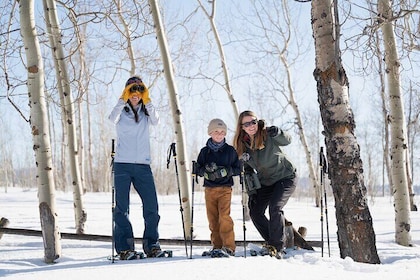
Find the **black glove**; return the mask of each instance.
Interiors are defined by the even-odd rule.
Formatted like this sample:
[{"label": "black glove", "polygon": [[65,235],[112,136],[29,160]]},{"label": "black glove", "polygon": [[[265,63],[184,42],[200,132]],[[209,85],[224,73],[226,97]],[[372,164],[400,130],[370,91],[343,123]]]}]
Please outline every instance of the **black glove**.
[{"label": "black glove", "polygon": [[215,173],[218,168],[217,164],[214,162],[209,163],[211,164],[205,164],[204,178],[207,180],[212,181],[213,181],[217,178]]},{"label": "black glove", "polygon": [[211,181],[215,181],[216,179],[223,178],[229,176],[231,176],[232,172],[231,168],[229,168],[222,166],[218,166],[214,163],[209,164],[211,165],[206,165],[205,167],[206,171],[204,173],[204,178]]},{"label": "black glove", "polygon": [[269,127],[265,130],[267,130],[267,134],[271,137],[274,137],[278,135],[279,131],[278,127],[274,126],[270,126],[272,127]]},{"label": "black glove", "polygon": [[211,173],[217,170],[218,168],[217,164],[214,162],[209,163],[211,164],[205,164],[205,168],[206,172]]},{"label": "black glove", "polygon": [[216,177],[216,176],[215,172],[209,172],[205,171],[204,174],[204,178],[207,180],[211,181],[215,181]]}]

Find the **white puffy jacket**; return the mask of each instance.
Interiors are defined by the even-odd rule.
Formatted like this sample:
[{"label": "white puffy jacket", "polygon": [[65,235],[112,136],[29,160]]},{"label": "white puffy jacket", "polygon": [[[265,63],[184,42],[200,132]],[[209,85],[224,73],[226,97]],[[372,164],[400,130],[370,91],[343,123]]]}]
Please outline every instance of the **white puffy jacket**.
[{"label": "white puffy jacket", "polygon": [[[146,106],[145,106],[149,115],[147,116],[143,110],[142,112],[139,106],[138,110],[139,122],[136,122],[134,118],[134,114],[130,107],[120,98],[108,118],[115,123],[117,136],[114,162],[125,163],[151,164],[150,144],[149,125],[157,125],[159,122],[159,115],[150,101]],[[125,109],[126,106],[128,110]]]}]

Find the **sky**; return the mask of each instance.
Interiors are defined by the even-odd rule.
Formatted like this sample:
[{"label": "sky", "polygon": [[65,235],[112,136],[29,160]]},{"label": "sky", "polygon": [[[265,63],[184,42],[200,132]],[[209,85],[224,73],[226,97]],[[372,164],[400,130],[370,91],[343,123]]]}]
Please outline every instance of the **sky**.
[{"label": "sky", "polygon": [[[221,118],[227,123],[229,131],[227,137],[228,143],[233,138],[236,122],[227,96],[220,86],[212,86],[212,94],[208,96],[203,80],[197,79],[193,87],[186,77],[198,75],[211,76],[218,72],[217,79],[220,84],[221,80],[218,57],[208,22],[201,11],[190,17],[190,13],[197,8],[197,1],[161,1],[166,26],[169,37],[169,45],[175,68],[176,82],[178,88],[188,156],[190,160],[194,159],[207,139],[206,128],[209,121],[214,117]],[[249,51],[244,51],[240,43],[247,40],[239,40],[238,34],[260,34],[254,30],[252,22],[244,21],[243,16],[252,14],[251,1],[218,1],[216,21],[225,50],[234,96],[240,111],[249,109],[255,111],[260,118],[266,119],[269,125],[278,125],[293,135],[293,143],[284,149],[291,156],[302,177],[307,177],[307,161],[294,126],[294,115],[291,111],[283,112],[280,105],[288,104],[281,98],[281,104],[273,103],[274,108],[270,106],[272,100],[260,97],[260,93],[267,91],[266,83],[258,74],[257,67],[244,66],[253,59]],[[295,58],[296,48],[288,48],[290,62],[297,63],[292,69],[293,85],[296,99],[302,114],[307,141],[311,143],[313,157],[315,160],[318,148],[315,144],[323,145],[324,139],[320,132],[322,128],[316,129],[320,124],[313,121],[319,118],[316,87],[313,72],[315,65],[312,34],[310,22],[310,2],[300,3],[289,1],[292,17],[298,17],[298,35],[293,40],[305,39],[300,46],[301,53]],[[380,133],[371,133],[378,128],[381,118],[375,102],[376,90],[371,90],[375,75],[357,75],[358,70],[366,68],[356,55],[349,51],[343,51],[343,61],[350,84],[350,99],[356,122],[356,130],[367,181],[370,169],[368,162],[369,156],[375,160],[374,165],[381,165],[382,157],[372,155],[381,155],[379,141]],[[12,159],[15,169],[25,168],[34,165],[32,138],[29,125],[11,105],[9,101],[0,97],[0,104],[3,114],[0,114],[0,128],[3,132],[0,138],[0,145],[4,152],[0,156],[0,160]],[[93,129],[91,142],[95,143],[95,157],[100,157],[107,153],[111,138],[115,137],[112,124],[105,120],[120,94],[120,80],[110,84],[109,98],[99,98],[98,103],[93,101],[91,123]],[[154,162],[165,162],[164,154],[169,144],[175,140],[175,134],[170,133],[174,127],[168,104],[166,82],[162,75],[151,91],[152,101],[159,111],[162,123],[150,131],[157,143],[153,145]],[[195,30],[196,26],[200,26],[200,32],[188,40],[199,57],[207,58],[209,65],[203,68],[202,72],[196,71],[196,61],[191,62],[187,53],[182,53],[183,38]],[[53,155],[59,155],[62,141],[60,124],[52,124]],[[342,20],[343,41],[349,34],[360,32],[363,26],[354,24],[343,14]],[[24,86],[19,88],[21,95],[16,94],[14,101],[23,109],[25,117],[29,116],[26,91]],[[120,63],[119,55],[112,54],[107,56],[102,55],[98,61],[95,56],[95,65],[104,60],[109,64],[116,59]],[[92,74],[92,89],[96,92],[102,85],[95,84],[99,71]],[[380,169],[370,176],[378,178],[374,185],[382,185]],[[53,106],[50,112],[52,119],[59,120],[57,108]],[[418,172],[413,172],[415,185],[420,177]],[[279,85],[284,76],[283,71],[279,70]],[[145,80],[152,82],[153,76],[146,75]],[[271,65],[268,69],[267,74],[277,68]],[[237,10],[241,11],[241,17],[234,16]],[[21,73],[16,66],[8,68]],[[112,70],[99,73],[107,73],[113,77]],[[91,40],[101,42],[92,35]],[[210,8],[210,4],[203,1],[206,7]],[[351,12],[356,10],[357,6],[352,6]],[[186,25],[180,24],[188,18]],[[45,26],[40,20],[39,26]],[[150,36],[154,42],[156,36]],[[139,75],[143,70],[139,67]],[[413,161],[417,166],[417,158]],[[242,32],[244,27],[248,32]],[[126,77],[120,77],[124,82]],[[139,48],[138,41],[135,48]],[[47,79],[51,82],[55,79]]]},{"label": "sky", "polygon": [[[200,256],[203,251],[211,248],[207,246],[193,246],[192,258],[187,257],[184,245],[171,245],[161,244],[163,249],[173,250],[173,258],[110,262],[107,258],[111,253],[111,242],[61,239],[62,255],[55,264],[44,264],[43,259],[43,245],[41,237],[35,237],[6,234],[0,239],[0,277],[10,280],[25,279],[43,280],[56,279],[146,279],[190,279],[210,280],[219,279],[309,279],[361,279],[398,279],[411,280],[418,279],[418,268],[420,264],[420,212],[411,212],[411,227],[412,247],[398,246],[394,241],[394,213],[392,199],[388,197],[369,198],[369,206],[373,219],[377,250],[381,261],[380,265],[358,263],[349,258],[341,259],[336,238],[336,228],[333,198],[327,200],[328,220],[324,215],[324,253],[316,246],[315,251],[299,250],[288,250],[285,259],[279,260],[267,256],[243,257],[243,246],[237,246],[237,257],[214,259]],[[0,187],[0,215],[9,219],[11,228],[40,229],[36,189],[7,188]],[[321,241],[320,209],[315,207],[311,198],[303,198],[294,195],[284,209],[286,217],[297,227],[304,226],[308,228],[307,241]],[[85,233],[111,235],[111,193],[87,193],[84,197],[84,203],[88,217]],[[161,222],[160,220],[160,238],[182,238],[183,234],[178,196],[159,196]],[[74,227],[71,192],[60,192],[56,194],[58,217],[61,232],[74,232]],[[203,194],[197,186],[194,202],[194,230],[195,238],[209,240],[209,234]],[[142,228],[141,203],[136,194],[132,194],[130,215],[136,237],[141,237]],[[235,195],[232,200],[232,215],[235,225],[236,240],[243,241],[242,212],[240,196]],[[246,240],[261,240],[252,223],[246,221]],[[330,256],[328,256],[327,236],[325,228],[327,221],[329,226]],[[142,251],[139,243],[136,250]]]}]

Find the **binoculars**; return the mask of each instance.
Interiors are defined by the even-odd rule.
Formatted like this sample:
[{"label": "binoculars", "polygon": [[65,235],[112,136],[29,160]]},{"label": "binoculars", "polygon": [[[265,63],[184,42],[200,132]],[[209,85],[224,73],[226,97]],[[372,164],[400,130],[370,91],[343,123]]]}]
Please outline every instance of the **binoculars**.
[{"label": "binoculars", "polygon": [[143,85],[138,85],[137,84],[133,85],[130,89],[130,93],[138,92],[143,93],[145,90],[145,86]]}]

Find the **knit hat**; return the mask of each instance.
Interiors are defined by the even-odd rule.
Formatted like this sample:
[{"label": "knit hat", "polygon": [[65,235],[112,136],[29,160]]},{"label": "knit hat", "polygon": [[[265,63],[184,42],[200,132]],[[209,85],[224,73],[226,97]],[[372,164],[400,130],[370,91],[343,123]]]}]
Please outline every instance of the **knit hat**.
[{"label": "knit hat", "polygon": [[130,78],[129,78],[126,83],[125,85],[126,87],[131,84],[135,83],[138,84],[142,83],[142,81],[140,77],[138,76],[134,76]]},{"label": "knit hat", "polygon": [[210,135],[213,131],[217,130],[221,130],[225,132],[226,134],[227,130],[227,127],[223,120],[219,119],[212,119],[209,124],[208,127],[208,134]]}]

